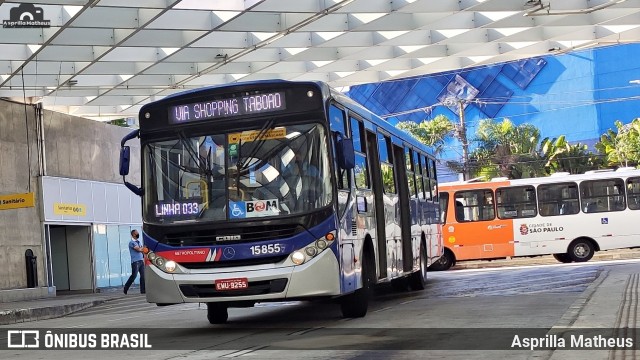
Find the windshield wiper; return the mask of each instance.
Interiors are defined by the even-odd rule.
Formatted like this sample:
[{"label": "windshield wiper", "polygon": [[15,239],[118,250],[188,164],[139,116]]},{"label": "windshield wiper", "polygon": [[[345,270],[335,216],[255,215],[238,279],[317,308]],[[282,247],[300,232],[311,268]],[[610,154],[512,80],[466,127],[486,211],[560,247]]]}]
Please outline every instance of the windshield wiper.
[{"label": "windshield wiper", "polygon": [[241,162],[241,156],[238,157],[238,162],[236,165],[239,171],[246,168],[251,159],[255,156],[267,140],[265,135],[266,135],[275,121],[272,119],[268,119],[259,131],[254,142],[254,146],[251,152],[246,156],[244,161]]},{"label": "windshield wiper", "polygon": [[[194,149],[186,136],[183,131],[179,131],[178,136],[184,148],[187,152],[192,161],[197,164],[198,174],[209,176],[214,176],[213,170],[209,164],[209,160],[211,152],[211,147],[206,160],[206,165],[204,161],[199,161],[201,160],[198,152]],[[185,166],[179,166],[185,168]],[[195,173],[197,172],[189,171]]]}]

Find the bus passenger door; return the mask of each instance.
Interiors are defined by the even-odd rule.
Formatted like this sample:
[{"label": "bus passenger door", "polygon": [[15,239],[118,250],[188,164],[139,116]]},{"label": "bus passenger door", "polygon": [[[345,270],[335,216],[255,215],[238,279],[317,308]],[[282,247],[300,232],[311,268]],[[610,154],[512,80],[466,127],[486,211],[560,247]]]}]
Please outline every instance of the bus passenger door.
[{"label": "bus passenger door", "polygon": [[409,200],[410,196],[408,186],[408,179],[406,169],[406,165],[405,152],[403,148],[392,144],[394,159],[394,167],[396,178],[397,193],[398,197],[396,204],[396,229],[401,231],[395,235],[399,242],[396,247],[398,254],[398,263],[397,267],[399,272],[411,272],[413,267],[412,245],[411,236],[411,217]]},{"label": "bus passenger door", "polygon": [[377,244],[378,255],[377,253],[379,272],[379,278],[387,278],[387,250],[386,241],[384,196],[382,188],[383,183],[378,151],[377,135],[366,130],[367,151],[373,194],[374,204],[373,209],[373,216],[376,226],[375,237]]}]

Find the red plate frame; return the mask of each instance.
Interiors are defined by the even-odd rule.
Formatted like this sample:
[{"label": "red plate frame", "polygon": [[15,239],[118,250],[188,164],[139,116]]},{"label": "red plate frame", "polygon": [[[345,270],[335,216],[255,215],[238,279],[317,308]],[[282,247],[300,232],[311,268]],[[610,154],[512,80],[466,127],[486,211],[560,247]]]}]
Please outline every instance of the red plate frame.
[{"label": "red plate frame", "polygon": [[243,290],[248,288],[248,278],[233,278],[231,279],[221,279],[215,280],[215,289],[218,291],[226,291]]}]

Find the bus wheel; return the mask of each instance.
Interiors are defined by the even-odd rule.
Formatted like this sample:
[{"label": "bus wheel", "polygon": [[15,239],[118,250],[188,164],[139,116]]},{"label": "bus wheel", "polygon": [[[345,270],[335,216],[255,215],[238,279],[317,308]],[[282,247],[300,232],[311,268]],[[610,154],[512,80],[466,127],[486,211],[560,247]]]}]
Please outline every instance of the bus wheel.
[{"label": "bus wheel", "polygon": [[226,305],[218,303],[207,303],[207,318],[210,324],[223,324],[227,322],[228,318],[228,308]]},{"label": "bus wheel", "polygon": [[575,240],[569,245],[568,250],[568,255],[571,260],[575,262],[585,262],[589,260],[593,257],[595,249],[593,242],[585,238],[580,238]]},{"label": "bus wheel", "polygon": [[344,318],[356,318],[363,317],[367,314],[369,300],[371,296],[375,279],[375,269],[372,264],[373,257],[368,254],[362,259],[362,287],[349,295],[342,297],[341,302],[341,310]]},{"label": "bus wheel", "polygon": [[436,262],[431,265],[430,269],[433,270],[440,271],[444,271],[450,269],[455,263],[455,257],[451,250],[447,249],[445,249],[443,254]]},{"label": "bus wheel", "polygon": [[569,255],[565,253],[562,253],[558,254],[553,254],[553,257],[558,261],[562,263],[570,263],[573,261],[569,256]]},{"label": "bus wheel", "polygon": [[419,271],[412,273],[409,278],[409,285],[412,290],[424,290],[426,285],[427,277],[427,257],[426,250],[423,242],[420,247],[420,267]]}]

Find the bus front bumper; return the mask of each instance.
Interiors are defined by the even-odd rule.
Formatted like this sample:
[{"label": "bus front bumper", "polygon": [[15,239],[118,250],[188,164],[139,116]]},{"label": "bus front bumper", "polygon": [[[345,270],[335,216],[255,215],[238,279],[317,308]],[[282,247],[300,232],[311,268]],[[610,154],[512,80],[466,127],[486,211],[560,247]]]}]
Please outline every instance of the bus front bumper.
[{"label": "bus front bumper", "polygon": [[[273,300],[292,298],[321,297],[340,295],[340,273],[338,261],[331,250],[323,252],[304,264],[297,266],[283,266],[257,270],[250,267],[226,268],[213,269],[196,273],[176,274],[165,273],[153,265],[146,266],[145,273],[146,297],[149,303],[170,304],[189,302],[197,303],[206,302],[231,302]],[[247,289],[238,290],[216,291],[215,280],[233,279],[237,278],[247,278],[249,285]]]}]

